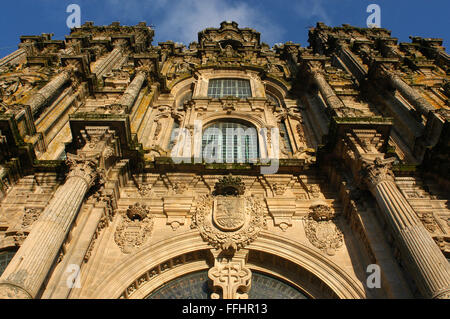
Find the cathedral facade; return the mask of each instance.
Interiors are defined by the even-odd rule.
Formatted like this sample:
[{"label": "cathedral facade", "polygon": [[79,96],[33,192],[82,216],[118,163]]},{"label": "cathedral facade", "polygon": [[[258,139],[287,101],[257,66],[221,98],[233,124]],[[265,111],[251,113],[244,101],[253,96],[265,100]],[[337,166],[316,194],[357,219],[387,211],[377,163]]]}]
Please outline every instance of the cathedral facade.
[{"label": "cathedral facade", "polygon": [[320,23],[309,30],[309,47],[289,42],[271,47],[260,41],[260,33],[231,21],[199,32],[198,41],[186,46],[171,41],[152,44],[155,30],[143,23],[133,26],[112,25],[99,27],[89,22],[73,30],[64,40],[53,40],[51,35],[21,36],[18,50],[0,60],[0,298],[101,298],[112,299],[203,298],[207,299],[308,298],[450,298],[450,170],[449,166],[450,114],[450,58],[439,39],[412,37],[410,43],[400,43],[383,28],[330,27]]}]

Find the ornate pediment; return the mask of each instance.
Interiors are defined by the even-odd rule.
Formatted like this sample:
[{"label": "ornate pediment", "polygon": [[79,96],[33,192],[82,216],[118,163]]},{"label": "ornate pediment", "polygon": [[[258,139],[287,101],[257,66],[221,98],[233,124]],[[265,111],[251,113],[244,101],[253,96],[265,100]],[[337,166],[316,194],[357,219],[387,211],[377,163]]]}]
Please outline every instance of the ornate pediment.
[{"label": "ornate pediment", "polygon": [[237,23],[233,21],[233,22],[224,21],[221,24],[220,28],[209,28],[199,32],[198,39],[199,37],[199,42],[202,47],[214,45],[213,43],[220,44],[223,49],[227,45],[231,45],[235,49],[238,47],[243,46],[260,47],[260,33],[252,29],[246,28],[243,29],[239,28]]}]

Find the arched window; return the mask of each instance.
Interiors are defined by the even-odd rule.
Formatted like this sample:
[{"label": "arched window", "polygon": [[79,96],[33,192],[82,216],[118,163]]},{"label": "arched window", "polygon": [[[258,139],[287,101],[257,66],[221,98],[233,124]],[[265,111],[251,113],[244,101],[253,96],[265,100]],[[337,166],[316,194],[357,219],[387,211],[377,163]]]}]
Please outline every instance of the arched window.
[{"label": "arched window", "polygon": [[202,151],[203,159],[208,163],[256,163],[258,158],[258,137],[255,127],[235,121],[219,121],[210,125],[203,130],[202,145]]},{"label": "arched window", "polygon": [[241,79],[212,79],[209,81],[208,92],[208,97],[217,98],[226,97],[231,96],[239,98],[246,98],[252,96],[249,80]]}]

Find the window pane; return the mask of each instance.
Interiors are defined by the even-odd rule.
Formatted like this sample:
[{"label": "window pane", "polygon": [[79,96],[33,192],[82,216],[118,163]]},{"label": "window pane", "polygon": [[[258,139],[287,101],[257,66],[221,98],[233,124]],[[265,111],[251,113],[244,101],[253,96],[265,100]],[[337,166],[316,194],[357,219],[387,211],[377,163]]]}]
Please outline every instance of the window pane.
[{"label": "window pane", "polygon": [[[247,126],[236,122],[217,122],[205,128],[202,139],[202,152],[204,159],[208,158],[209,162],[224,163],[245,163],[256,162],[258,158],[258,154],[257,133],[255,128],[251,126]],[[212,155],[215,159],[210,159]],[[217,150],[219,154],[215,154]],[[222,136],[217,136],[218,133]]]},{"label": "window pane", "polygon": [[232,96],[240,98],[244,98],[251,97],[251,92],[250,83],[248,80],[238,79],[213,79],[209,81],[208,92],[208,97],[217,98]]},{"label": "window pane", "polygon": [[2,251],[4,252],[0,252],[0,276],[1,276],[8,265],[10,261],[11,261],[15,254],[15,252],[9,251]]},{"label": "window pane", "polygon": [[281,129],[281,135],[282,141],[280,142],[284,143],[285,146],[287,151],[291,153],[292,153],[292,147],[290,142],[289,137],[287,130],[286,125],[284,121],[282,121],[280,125]]}]

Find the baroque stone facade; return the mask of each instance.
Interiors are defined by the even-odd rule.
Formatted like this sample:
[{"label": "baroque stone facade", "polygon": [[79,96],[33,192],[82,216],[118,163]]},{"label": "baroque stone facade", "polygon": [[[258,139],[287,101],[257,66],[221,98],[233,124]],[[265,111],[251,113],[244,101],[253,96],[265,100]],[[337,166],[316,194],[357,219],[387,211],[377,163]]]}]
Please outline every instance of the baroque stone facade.
[{"label": "baroque stone facade", "polygon": [[[388,30],[379,28],[331,27],[319,23],[309,31],[309,47],[289,42],[269,48],[257,31],[229,22],[199,32],[198,40],[187,47],[170,41],[153,44],[154,30],[144,23],[125,27],[116,22],[108,26],[81,25],[63,40],[53,40],[49,34],[21,37],[19,49],[0,61],[0,298],[172,298],[177,297],[226,298],[450,298],[449,123],[449,58],[440,39],[412,37],[410,43],[399,43]],[[370,288],[367,283],[369,264],[380,266],[380,288]],[[280,287],[278,292],[268,287]]]}]

